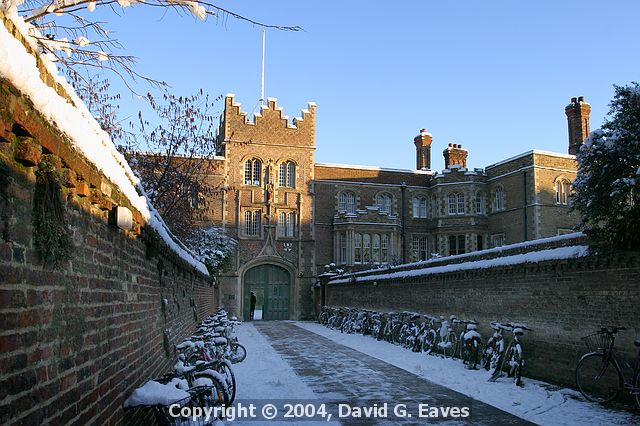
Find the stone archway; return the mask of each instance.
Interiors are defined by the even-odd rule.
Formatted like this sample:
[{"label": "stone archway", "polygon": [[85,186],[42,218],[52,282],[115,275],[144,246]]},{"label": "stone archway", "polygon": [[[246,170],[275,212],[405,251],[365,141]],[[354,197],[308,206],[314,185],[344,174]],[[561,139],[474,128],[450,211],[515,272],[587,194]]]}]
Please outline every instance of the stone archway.
[{"label": "stone archway", "polygon": [[243,302],[243,317],[245,321],[249,320],[250,310],[250,294],[252,291],[263,294],[262,319],[267,320],[281,320],[290,318],[289,299],[289,295],[291,280],[290,274],[285,268],[271,264],[262,264],[249,269],[244,273],[243,286],[244,299]]}]

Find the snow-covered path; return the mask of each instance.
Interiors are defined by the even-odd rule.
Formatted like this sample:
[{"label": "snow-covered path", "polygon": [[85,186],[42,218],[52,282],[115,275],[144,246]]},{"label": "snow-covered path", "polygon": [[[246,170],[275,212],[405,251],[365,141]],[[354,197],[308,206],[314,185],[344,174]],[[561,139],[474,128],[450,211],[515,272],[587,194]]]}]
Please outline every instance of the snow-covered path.
[{"label": "snow-covered path", "polygon": [[[545,425],[567,425],[640,424],[640,417],[629,413],[609,410],[581,401],[575,391],[557,388],[543,383],[527,380],[524,388],[517,388],[509,381],[488,383],[485,371],[466,371],[459,362],[413,353],[405,349],[363,336],[342,334],[315,323],[293,322],[257,322],[244,324],[237,328],[239,339],[247,348],[248,355],[246,361],[235,365],[239,402],[254,401],[259,408],[266,399],[279,405],[299,402],[316,406],[325,403],[328,412],[333,414],[331,422],[297,422],[302,425],[325,424],[423,424],[427,419],[398,419],[391,410],[397,404],[405,404],[408,412],[417,413],[417,402],[432,406],[471,406],[471,417],[464,419],[448,419],[447,424],[522,424],[528,421]],[[387,402],[389,409],[385,419],[377,418],[365,421],[347,417],[339,418],[338,402],[365,406]],[[254,421],[240,422],[236,420],[227,424],[258,424]],[[275,425],[282,421],[271,421],[264,424]],[[503,411],[515,414],[518,418],[508,415]]]}]

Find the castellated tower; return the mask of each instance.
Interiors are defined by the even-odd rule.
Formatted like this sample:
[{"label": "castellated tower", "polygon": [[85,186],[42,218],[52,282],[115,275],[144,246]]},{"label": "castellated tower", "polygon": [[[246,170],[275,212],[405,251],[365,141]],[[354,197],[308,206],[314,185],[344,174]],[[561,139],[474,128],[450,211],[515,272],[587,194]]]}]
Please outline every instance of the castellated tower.
[{"label": "castellated tower", "polygon": [[591,109],[590,104],[586,103],[583,96],[571,98],[571,103],[565,107],[565,112],[567,116],[568,124],[569,144],[568,153],[572,155],[576,155],[584,141],[590,132],[590,126],[589,122]]},{"label": "castellated tower", "polygon": [[424,130],[426,129],[421,129],[420,134],[414,138],[414,143],[416,147],[416,170],[428,169],[427,170],[431,168],[431,151],[432,135]]},{"label": "castellated tower", "polygon": [[467,166],[467,161],[468,151],[462,148],[462,145],[449,143],[447,148],[443,152],[445,163],[445,168],[448,168],[453,165],[458,165],[464,168],[468,167]]},{"label": "castellated tower", "polygon": [[250,293],[254,292],[262,309],[263,319],[289,319],[310,318],[313,311],[311,292],[315,270],[314,234],[312,225],[314,196],[311,186],[314,176],[316,105],[312,103],[291,121],[273,97],[250,119],[232,95],[227,95],[219,129],[218,144],[224,167],[224,180],[220,185],[223,190],[221,223],[216,223],[238,242],[228,270],[218,276],[220,303],[234,314],[248,320],[250,315]]}]

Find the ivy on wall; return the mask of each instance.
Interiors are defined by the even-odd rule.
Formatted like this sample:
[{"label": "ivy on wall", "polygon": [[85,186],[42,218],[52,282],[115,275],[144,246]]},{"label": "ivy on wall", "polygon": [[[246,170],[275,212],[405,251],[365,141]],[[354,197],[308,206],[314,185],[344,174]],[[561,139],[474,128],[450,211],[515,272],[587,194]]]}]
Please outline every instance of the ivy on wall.
[{"label": "ivy on wall", "polygon": [[33,241],[35,250],[45,265],[54,268],[59,268],[65,261],[69,260],[72,245],[68,234],[69,230],[65,218],[61,190],[60,175],[52,161],[46,155],[40,163],[35,173],[36,177],[33,205]]}]

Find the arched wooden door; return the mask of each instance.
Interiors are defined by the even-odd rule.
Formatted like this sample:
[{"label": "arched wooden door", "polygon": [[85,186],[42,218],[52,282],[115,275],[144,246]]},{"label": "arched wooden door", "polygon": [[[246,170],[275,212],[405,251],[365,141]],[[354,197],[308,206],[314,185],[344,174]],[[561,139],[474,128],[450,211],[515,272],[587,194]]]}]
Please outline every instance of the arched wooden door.
[{"label": "arched wooden door", "polygon": [[264,302],[263,306],[262,319],[267,320],[276,320],[289,319],[289,295],[290,275],[288,271],[281,267],[274,265],[266,264],[254,267],[245,272],[244,279],[244,305],[243,316],[245,321],[249,320],[250,310],[250,295],[251,291],[264,293]]}]

